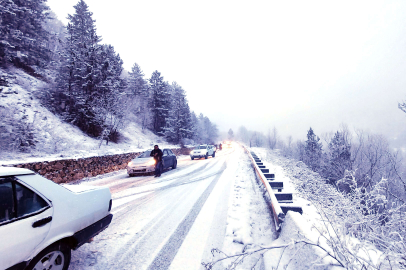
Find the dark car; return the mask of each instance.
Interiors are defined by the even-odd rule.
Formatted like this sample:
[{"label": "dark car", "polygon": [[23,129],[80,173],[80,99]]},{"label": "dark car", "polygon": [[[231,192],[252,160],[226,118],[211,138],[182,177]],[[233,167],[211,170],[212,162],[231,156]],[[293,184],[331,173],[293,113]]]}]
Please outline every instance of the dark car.
[{"label": "dark car", "polygon": [[[151,173],[155,171],[156,162],[150,155],[152,150],[147,150],[139,156],[131,161],[129,163],[127,167],[127,173],[131,176],[135,176],[136,174],[140,174]],[[161,172],[170,167],[174,170],[177,166],[177,160],[176,155],[173,154],[172,150],[168,149],[163,149],[162,153],[163,152]]]}]

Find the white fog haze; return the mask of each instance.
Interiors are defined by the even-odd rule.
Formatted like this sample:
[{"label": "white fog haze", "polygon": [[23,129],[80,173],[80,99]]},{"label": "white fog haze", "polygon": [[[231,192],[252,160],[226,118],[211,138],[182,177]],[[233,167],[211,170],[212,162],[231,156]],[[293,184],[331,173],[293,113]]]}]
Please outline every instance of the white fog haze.
[{"label": "white fog haze", "polygon": [[[337,130],[342,122],[350,127],[384,134],[396,146],[403,146],[406,138],[406,116],[398,107],[398,103],[406,99],[406,75],[405,47],[406,21],[404,15],[406,11],[406,1],[342,1],[333,3],[324,1],[291,1],[287,3],[264,1],[247,2],[241,1],[207,1],[201,2],[179,1],[114,1],[86,0],[96,22],[97,30],[103,38],[103,43],[112,44],[123,59],[125,69],[130,70],[133,63],[138,63],[148,78],[154,70],[160,71],[166,80],[178,82],[186,91],[191,107],[198,113],[203,112],[219,126],[220,131],[237,130],[241,124],[250,129],[264,132],[276,125],[281,137],[292,135],[298,139],[304,139],[310,126],[319,134]],[[73,13],[76,0],[49,0],[48,4],[62,22],[67,23],[67,13]]]}]

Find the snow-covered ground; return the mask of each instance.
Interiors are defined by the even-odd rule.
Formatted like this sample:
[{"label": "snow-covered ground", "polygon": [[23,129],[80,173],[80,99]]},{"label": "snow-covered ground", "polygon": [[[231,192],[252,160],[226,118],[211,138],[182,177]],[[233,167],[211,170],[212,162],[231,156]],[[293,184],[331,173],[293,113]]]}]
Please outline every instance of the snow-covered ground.
[{"label": "snow-covered ground", "polygon": [[15,136],[17,126],[24,122],[26,126],[30,126],[32,130],[36,144],[30,153],[21,153],[16,150],[4,151],[0,151],[0,165],[22,163],[27,162],[46,161],[62,159],[87,157],[143,151],[147,149],[151,149],[154,144],[159,144],[161,148],[173,148],[178,146],[170,145],[148,130],[143,130],[137,123],[131,122],[127,123],[120,131],[124,137],[123,141],[117,144],[111,142],[107,146],[105,140],[100,146],[100,140],[95,139],[86,135],[78,128],[63,121],[57,116],[44,107],[36,97],[38,93],[48,87],[48,84],[29,75],[18,69],[11,67],[6,71],[0,68],[0,75],[5,75],[9,76],[9,83],[8,87],[1,87],[0,98],[0,129],[2,132],[0,139],[7,140],[9,136]]},{"label": "snow-covered ground", "polygon": [[[311,200],[296,189],[306,183],[319,183],[317,192],[325,192],[325,194],[310,194],[314,199],[318,196],[325,199],[352,202],[341,198],[342,194],[332,188],[316,173],[308,169],[306,165],[301,162],[283,157],[277,151],[261,148],[251,148],[271,172],[275,174],[275,180],[283,181],[288,191],[294,193],[294,204],[301,206],[304,214],[292,213],[287,213],[279,238],[270,244],[264,246],[268,251],[264,253],[264,258],[266,269],[342,269],[342,265],[347,269],[400,269],[398,264],[385,260],[386,255],[369,243],[363,243],[345,233],[346,221],[337,216],[335,220],[331,219],[331,214],[326,216],[325,209],[315,201]],[[272,248],[278,246],[282,248]]]},{"label": "snow-covered ground", "polygon": [[[229,203],[229,210],[227,220],[227,226],[226,235],[222,252],[230,256],[242,253],[270,243],[277,238],[277,234],[270,210],[264,200],[262,192],[259,186],[262,182],[258,182],[250,160],[244,152],[235,165],[234,185]],[[222,265],[225,269],[236,265],[236,269],[262,269],[263,265],[261,253],[257,253],[247,257],[243,260],[237,260],[233,258],[223,261]]]},{"label": "snow-covered ground", "polygon": [[[225,254],[231,256],[271,242],[275,239],[276,234],[270,214],[259,187],[248,157],[240,147],[219,151],[215,158],[194,160],[180,159],[176,170],[168,170],[159,179],[152,176],[128,177],[124,170],[74,183],[74,185],[108,186],[112,192],[113,202],[113,221],[109,228],[97,236],[94,241],[73,252],[70,269],[185,269],[190,270],[197,269],[201,270],[206,269],[201,263],[209,264],[217,260],[225,258]],[[238,263],[236,269],[263,269],[262,255],[256,254]],[[233,259],[226,259],[215,264],[212,269],[224,269],[231,266]],[[212,253],[213,248],[218,251]]]}]

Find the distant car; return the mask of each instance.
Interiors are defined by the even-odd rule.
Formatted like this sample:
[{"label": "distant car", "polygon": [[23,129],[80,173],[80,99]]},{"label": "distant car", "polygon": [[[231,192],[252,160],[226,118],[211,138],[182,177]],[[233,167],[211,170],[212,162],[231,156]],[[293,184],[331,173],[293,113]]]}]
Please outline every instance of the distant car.
[{"label": "distant car", "polygon": [[[147,150],[141,154],[141,155],[134,159],[129,162],[127,168],[127,173],[130,177],[134,176],[138,174],[142,174],[151,173],[155,171],[156,163],[155,159],[150,156],[151,150]],[[170,167],[172,167],[172,169],[176,169],[177,165],[177,159],[175,154],[173,154],[172,150],[168,149],[163,149],[163,158],[162,156],[163,161],[161,167],[161,172]]]},{"label": "distant car", "polygon": [[224,141],[222,145],[223,148],[230,148],[233,146],[231,144],[233,143],[230,141]]},{"label": "distant car", "polygon": [[112,204],[110,190],[106,187],[91,187],[67,185],[59,185],[27,169],[4,167],[0,167],[0,269],[54,269],[67,270],[70,263],[71,249],[75,250],[105,229],[111,222],[113,216],[110,212]]},{"label": "distant car", "polygon": [[205,157],[206,160],[208,157],[209,156],[215,157],[215,151],[213,146],[211,145],[200,145],[198,146],[197,146],[192,150],[190,154],[191,160],[193,160],[196,158],[200,158]]}]

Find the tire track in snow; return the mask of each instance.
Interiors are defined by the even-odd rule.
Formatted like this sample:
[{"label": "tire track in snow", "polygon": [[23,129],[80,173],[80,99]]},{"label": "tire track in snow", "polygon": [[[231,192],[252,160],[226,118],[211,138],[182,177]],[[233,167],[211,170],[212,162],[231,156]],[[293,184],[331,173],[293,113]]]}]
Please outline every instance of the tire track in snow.
[{"label": "tire track in snow", "polygon": [[225,162],[221,170],[221,174],[217,175],[199,198],[192,208],[189,212],[185,219],[179,224],[176,230],[169,239],[168,241],[155,258],[147,270],[159,270],[168,269],[188,233],[204,204],[217,183],[226,167],[226,163]]},{"label": "tire track in snow", "polygon": [[[226,161],[224,158],[217,158],[204,164],[203,170],[209,174],[199,177],[201,170],[195,171],[174,179],[172,179],[177,181],[133,201],[128,205],[128,207],[115,215],[109,228],[98,236],[93,243],[84,246],[73,254],[71,269],[146,269],[151,261],[154,260],[154,256],[149,256],[149,254],[158,253],[161,245],[165,245],[166,241],[181,222],[185,216],[189,215],[191,206],[195,207],[197,198],[201,198],[202,190],[207,190],[207,187],[215,180],[209,180],[212,182],[204,182],[203,180],[213,177],[218,179],[221,175]],[[167,229],[166,226],[172,226],[174,229]],[[213,169],[213,173],[209,172]]]}]

